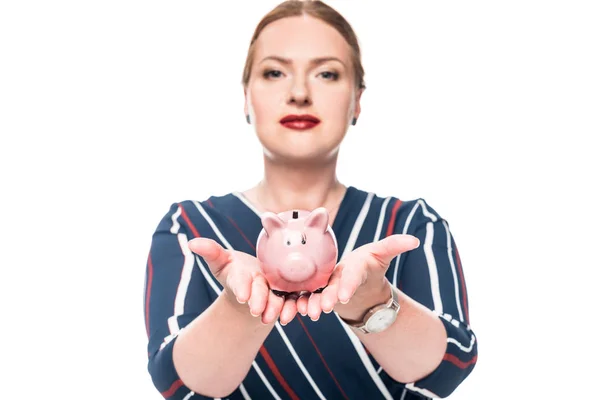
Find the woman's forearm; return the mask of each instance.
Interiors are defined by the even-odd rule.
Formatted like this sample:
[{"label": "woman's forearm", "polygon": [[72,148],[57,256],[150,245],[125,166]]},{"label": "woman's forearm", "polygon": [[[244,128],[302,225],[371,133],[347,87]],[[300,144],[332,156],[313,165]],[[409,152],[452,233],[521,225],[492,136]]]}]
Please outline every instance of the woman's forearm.
[{"label": "woman's forearm", "polygon": [[180,378],[186,386],[195,392],[210,397],[225,397],[236,389],[246,376],[262,344],[275,324],[264,325],[261,321],[261,317],[255,317],[251,315],[247,305],[243,304],[234,304],[223,292],[205,311],[180,332],[173,348],[173,361]]},{"label": "woman's forearm", "polygon": [[[388,329],[380,333],[368,334],[355,330],[359,338],[377,361],[388,374],[399,382],[413,382],[432,372],[441,362],[444,355],[447,343],[446,333],[443,324],[433,312],[396,289],[399,295],[400,311],[396,320]],[[338,306],[340,317],[355,320],[361,318],[367,308],[358,304],[353,307]],[[384,301],[389,295],[389,288],[378,295],[373,295],[373,301],[366,301],[362,304],[370,306]]]}]

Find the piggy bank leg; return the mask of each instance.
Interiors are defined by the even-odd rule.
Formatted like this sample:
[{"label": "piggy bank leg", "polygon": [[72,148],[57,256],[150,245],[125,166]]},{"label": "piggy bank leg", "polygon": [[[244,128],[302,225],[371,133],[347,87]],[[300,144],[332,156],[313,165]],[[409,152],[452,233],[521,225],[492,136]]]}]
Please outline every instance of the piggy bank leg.
[{"label": "piggy bank leg", "polygon": [[292,292],[281,291],[273,289],[270,290],[277,296],[286,298],[284,297],[288,296],[292,294]]},{"label": "piggy bank leg", "polygon": [[312,292],[314,293],[321,293],[327,286],[327,285],[323,287],[315,290],[315,291]]}]

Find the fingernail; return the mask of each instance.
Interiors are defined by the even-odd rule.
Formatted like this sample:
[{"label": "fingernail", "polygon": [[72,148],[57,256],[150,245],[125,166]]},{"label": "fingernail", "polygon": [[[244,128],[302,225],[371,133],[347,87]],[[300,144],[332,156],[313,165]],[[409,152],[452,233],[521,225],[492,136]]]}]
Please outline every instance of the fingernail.
[{"label": "fingernail", "polygon": [[320,316],[318,317],[315,319],[314,320],[311,316],[310,319],[314,322],[315,322],[319,320]]},{"label": "fingernail", "polygon": [[238,303],[243,304],[245,304],[245,301],[241,301],[240,299],[236,297],[236,301],[237,299]]},{"label": "fingernail", "polygon": [[259,314],[254,314],[251,310],[250,313],[253,317],[257,317],[260,316],[260,312]]},{"label": "fingernail", "polygon": [[340,300],[340,303],[343,304],[347,304],[349,301],[349,299],[345,300]]},{"label": "fingernail", "polygon": [[333,309],[329,309],[327,310],[323,309],[323,312],[327,314],[331,313]]}]

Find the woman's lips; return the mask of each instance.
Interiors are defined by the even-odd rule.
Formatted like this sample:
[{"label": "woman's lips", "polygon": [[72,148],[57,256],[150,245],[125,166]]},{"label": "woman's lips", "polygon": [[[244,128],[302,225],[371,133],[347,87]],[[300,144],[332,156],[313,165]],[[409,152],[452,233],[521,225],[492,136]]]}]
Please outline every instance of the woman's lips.
[{"label": "woman's lips", "polygon": [[311,115],[306,114],[304,115],[288,115],[280,120],[280,123],[287,128],[291,129],[300,130],[305,130],[310,129],[319,124],[320,120],[316,117]]}]

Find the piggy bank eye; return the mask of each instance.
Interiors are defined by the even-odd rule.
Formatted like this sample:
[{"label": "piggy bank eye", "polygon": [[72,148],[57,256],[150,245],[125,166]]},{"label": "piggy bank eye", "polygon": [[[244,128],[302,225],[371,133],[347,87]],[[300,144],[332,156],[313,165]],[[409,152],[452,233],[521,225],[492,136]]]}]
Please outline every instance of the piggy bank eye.
[{"label": "piggy bank eye", "polygon": [[288,246],[291,245],[291,241],[289,240],[287,240],[286,243]]},{"label": "piggy bank eye", "polygon": [[301,242],[302,244],[306,244],[306,239],[303,235]]}]

